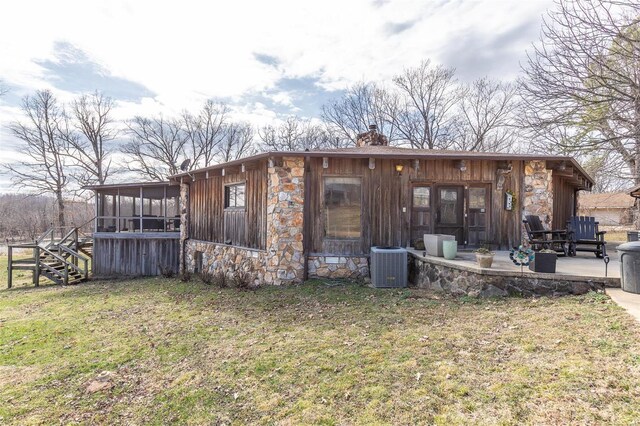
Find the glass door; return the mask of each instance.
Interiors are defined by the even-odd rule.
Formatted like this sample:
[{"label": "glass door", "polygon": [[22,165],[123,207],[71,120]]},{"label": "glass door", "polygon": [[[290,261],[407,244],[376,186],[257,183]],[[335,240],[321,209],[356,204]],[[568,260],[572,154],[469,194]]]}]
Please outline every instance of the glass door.
[{"label": "glass door", "polygon": [[464,186],[438,186],[436,190],[435,204],[436,214],[435,220],[434,233],[439,234],[443,234],[454,235],[459,245],[465,245],[464,234]]},{"label": "glass door", "polygon": [[420,185],[422,186],[414,186],[412,189],[411,225],[411,245],[415,247],[415,240],[422,239],[424,234],[431,233],[431,186]]},{"label": "glass door", "polygon": [[474,247],[479,247],[486,243],[488,238],[488,222],[490,203],[490,185],[479,185],[477,186],[470,186],[468,190],[468,245]]}]

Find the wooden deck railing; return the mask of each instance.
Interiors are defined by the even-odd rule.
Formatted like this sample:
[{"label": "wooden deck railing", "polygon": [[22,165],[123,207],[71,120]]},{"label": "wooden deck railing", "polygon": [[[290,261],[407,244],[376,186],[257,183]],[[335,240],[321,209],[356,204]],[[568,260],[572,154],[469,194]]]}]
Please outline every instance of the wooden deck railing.
[{"label": "wooden deck railing", "polygon": [[[51,227],[32,243],[8,244],[8,275],[7,282],[8,288],[12,288],[13,270],[33,270],[33,282],[35,286],[39,285],[40,276],[44,275],[53,281],[60,284],[68,284],[72,281],[87,280],[89,276],[88,258],[78,252],[83,247],[79,237],[79,227]],[[14,249],[32,249],[33,257],[14,259]]]}]

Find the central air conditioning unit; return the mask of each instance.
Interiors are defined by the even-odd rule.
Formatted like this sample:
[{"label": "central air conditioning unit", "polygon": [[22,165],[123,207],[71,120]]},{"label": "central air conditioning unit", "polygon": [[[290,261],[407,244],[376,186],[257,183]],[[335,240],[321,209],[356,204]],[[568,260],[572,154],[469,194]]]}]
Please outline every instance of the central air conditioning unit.
[{"label": "central air conditioning unit", "polygon": [[377,288],[402,288],[407,286],[407,250],[400,247],[385,247],[375,246],[371,248],[370,263],[371,281],[373,286]]}]

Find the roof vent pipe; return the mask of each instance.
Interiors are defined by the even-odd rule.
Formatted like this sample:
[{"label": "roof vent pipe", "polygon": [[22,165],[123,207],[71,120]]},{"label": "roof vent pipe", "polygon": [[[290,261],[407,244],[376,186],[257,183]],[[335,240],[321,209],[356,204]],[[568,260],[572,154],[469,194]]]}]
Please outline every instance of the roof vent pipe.
[{"label": "roof vent pipe", "polygon": [[369,126],[369,130],[372,131],[377,131],[377,125],[375,124],[370,124]]}]

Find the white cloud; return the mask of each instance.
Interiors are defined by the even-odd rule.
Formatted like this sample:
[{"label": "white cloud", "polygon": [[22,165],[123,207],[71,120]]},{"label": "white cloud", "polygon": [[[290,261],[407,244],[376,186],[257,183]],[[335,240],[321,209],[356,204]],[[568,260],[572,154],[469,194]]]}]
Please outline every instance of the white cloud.
[{"label": "white cloud", "polygon": [[[435,62],[454,61],[462,78],[474,78],[493,70],[498,78],[512,78],[517,74],[524,51],[535,38],[541,15],[553,0],[515,1],[505,0],[461,0],[415,1],[328,0],[313,2],[295,0],[253,1],[243,0],[206,2],[199,0],[168,1],[148,0],[22,0],[0,2],[0,78],[10,85],[12,93],[0,102],[0,126],[16,118],[17,99],[38,89],[49,88],[64,102],[75,95],[71,89],[63,90],[42,63],[61,63],[55,48],[62,43],[78,48],[106,74],[147,88],[150,93],[137,100],[119,100],[115,114],[117,119],[123,120],[137,114],[177,114],[185,109],[196,110],[206,98],[222,98],[232,104],[234,117],[263,125],[278,118],[277,112],[270,109],[280,107],[280,111],[300,111],[294,89],[277,86],[282,79],[312,79],[326,90],[337,90],[361,80],[388,80],[405,67],[413,66],[423,59],[432,58]],[[0,132],[0,145],[7,145],[7,131]]]}]

